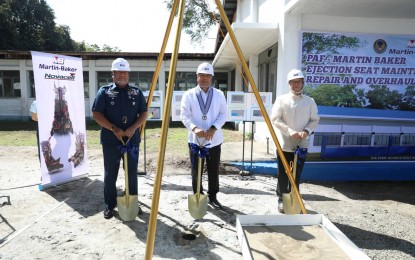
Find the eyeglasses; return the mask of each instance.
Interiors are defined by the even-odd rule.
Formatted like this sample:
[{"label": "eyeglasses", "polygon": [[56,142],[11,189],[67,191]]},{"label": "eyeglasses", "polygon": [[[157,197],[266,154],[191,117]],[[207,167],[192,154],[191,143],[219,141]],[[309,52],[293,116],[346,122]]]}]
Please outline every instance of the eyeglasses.
[{"label": "eyeglasses", "polygon": [[290,83],[293,84],[299,84],[303,82],[303,80],[301,79],[297,80],[291,80]]},{"label": "eyeglasses", "polygon": [[116,75],[127,74],[130,72],[126,71],[113,71],[113,73]]},{"label": "eyeglasses", "polygon": [[208,74],[201,73],[197,74],[198,76],[199,77],[205,77],[208,78],[213,76],[209,74]]}]

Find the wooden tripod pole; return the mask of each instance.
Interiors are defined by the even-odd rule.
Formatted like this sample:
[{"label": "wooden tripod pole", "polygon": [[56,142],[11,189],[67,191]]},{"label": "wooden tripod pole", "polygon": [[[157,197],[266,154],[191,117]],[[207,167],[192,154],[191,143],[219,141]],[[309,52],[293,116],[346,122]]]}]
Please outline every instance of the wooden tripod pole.
[{"label": "wooden tripod pole", "polygon": [[[172,55],[168,80],[168,85],[166,91],[165,103],[162,121],[162,125],[160,141],[160,146],[158,155],[158,159],[154,184],[152,202],[151,210],[149,220],[148,232],[147,236],[145,258],[147,260],[151,260],[153,255],[158,211],[163,170],[166,146],[171,110],[171,104],[175,79],[181,32],[182,29],[185,0],[180,0],[178,21],[174,49]],[[177,4],[178,0],[173,1],[175,7]],[[173,15],[175,13],[175,9],[173,6],[172,13]],[[169,23],[169,26],[171,26],[172,19]]]},{"label": "wooden tripod pole", "polygon": [[234,34],[220,0],[215,0],[217,6],[219,10],[221,18],[222,18],[235,49],[242,64],[244,70],[247,74],[248,79],[259,106],[264,119],[266,123],[270,133],[277,148],[278,156],[280,156],[285,169],[287,175],[291,184],[291,187],[294,191],[302,211],[304,214],[308,214],[301,198],[291,170],[283,153],[280,145],[271,123],[260,96],[255,83],[248,67],[246,63],[243,55],[239,45]]}]

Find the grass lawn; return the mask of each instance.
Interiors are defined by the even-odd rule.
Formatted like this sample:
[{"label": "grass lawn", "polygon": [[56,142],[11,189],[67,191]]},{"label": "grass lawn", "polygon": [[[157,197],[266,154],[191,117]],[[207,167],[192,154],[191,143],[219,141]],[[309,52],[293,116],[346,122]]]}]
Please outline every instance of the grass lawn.
[{"label": "grass lawn", "polygon": [[[0,146],[37,146],[36,135],[36,124],[32,122],[19,122],[0,122]],[[174,121],[168,129],[167,143],[166,146],[168,152],[187,153],[187,131],[181,123]],[[160,146],[161,128],[161,122],[148,122],[146,126],[146,152],[157,152]],[[87,144],[88,149],[100,149],[101,147],[99,141],[99,126],[94,122],[88,122],[86,126]],[[242,141],[242,133],[234,130],[232,125],[226,124],[223,130],[224,136],[224,140],[227,142],[237,142]]]}]

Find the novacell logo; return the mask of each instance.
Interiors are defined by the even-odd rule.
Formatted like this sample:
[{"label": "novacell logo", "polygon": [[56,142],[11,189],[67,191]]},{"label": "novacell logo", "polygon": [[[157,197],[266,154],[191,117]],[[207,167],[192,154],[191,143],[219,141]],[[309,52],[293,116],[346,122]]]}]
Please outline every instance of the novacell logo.
[{"label": "novacell logo", "polygon": [[75,81],[75,75],[76,74],[72,73],[68,76],[64,75],[58,75],[47,73],[45,73],[45,75],[44,79],[49,79],[60,80]]}]

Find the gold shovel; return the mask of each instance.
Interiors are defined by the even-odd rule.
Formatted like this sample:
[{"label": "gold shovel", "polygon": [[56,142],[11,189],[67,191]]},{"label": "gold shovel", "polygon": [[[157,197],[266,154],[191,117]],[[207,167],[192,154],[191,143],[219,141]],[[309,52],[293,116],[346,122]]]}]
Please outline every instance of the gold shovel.
[{"label": "gold shovel", "polygon": [[[196,194],[188,195],[188,206],[190,215],[195,219],[201,219],[206,214],[207,210],[207,195],[204,195],[200,193],[200,187],[202,171],[202,159],[200,156],[198,159],[198,169],[197,186],[197,190]],[[203,145],[199,147],[203,149]]]},{"label": "gold shovel", "polygon": [[[120,217],[123,221],[130,221],[135,220],[138,214],[139,209],[138,202],[138,196],[136,195],[130,195],[129,192],[128,168],[128,156],[127,151],[125,151],[124,155],[124,159],[125,185],[125,190],[123,196],[121,196],[117,197],[117,203],[118,213]],[[125,147],[126,143],[128,143],[129,139],[125,144],[123,140],[122,139],[121,141]]]},{"label": "gold shovel", "polygon": [[[283,204],[283,206],[285,214],[299,214],[301,211],[300,203],[299,203],[295,193],[291,188],[291,192],[282,194]],[[294,162],[291,162],[291,166],[293,175],[294,182],[296,178],[296,174],[298,157],[297,153],[295,153],[294,158]]]}]

